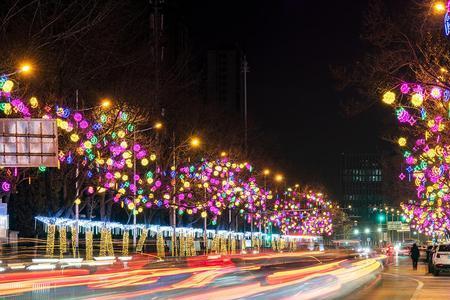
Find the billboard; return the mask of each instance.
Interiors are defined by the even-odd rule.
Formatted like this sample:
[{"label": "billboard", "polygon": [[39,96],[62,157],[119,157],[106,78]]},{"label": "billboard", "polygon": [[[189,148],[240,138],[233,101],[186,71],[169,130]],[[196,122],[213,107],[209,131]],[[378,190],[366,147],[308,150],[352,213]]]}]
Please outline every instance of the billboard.
[{"label": "billboard", "polygon": [[0,167],[40,167],[38,166],[54,167],[58,167],[58,140],[56,120],[48,119],[0,119]]}]

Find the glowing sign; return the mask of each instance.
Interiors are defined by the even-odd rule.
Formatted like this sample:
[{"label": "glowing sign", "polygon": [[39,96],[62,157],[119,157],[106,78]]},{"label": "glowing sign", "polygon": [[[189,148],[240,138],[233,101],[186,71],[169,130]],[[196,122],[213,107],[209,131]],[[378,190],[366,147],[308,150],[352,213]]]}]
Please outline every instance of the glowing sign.
[{"label": "glowing sign", "polygon": [[0,119],[0,167],[58,167],[58,145],[56,121],[49,119]]}]

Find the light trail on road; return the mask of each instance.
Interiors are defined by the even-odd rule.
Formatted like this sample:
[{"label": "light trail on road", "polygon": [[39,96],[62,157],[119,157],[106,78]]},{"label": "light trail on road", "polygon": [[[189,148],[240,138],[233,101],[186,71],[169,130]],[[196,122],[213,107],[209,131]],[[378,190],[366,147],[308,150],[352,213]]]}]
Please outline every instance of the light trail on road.
[{"label": "light trail on road", "polygon": [[117,263],[111,266],[45,271],[3,273],[0,277],[0,296],[26,297],[38,291],[41,295],[46,294],[49,299],[98,299],[102,300],[125,299],[204,299],[228,299],[257,298],[262,296],[266,299],[287,299],[298,297],[305,299],[315,299],[343,290],[343,286],[352,281],[367,278],[380,270],[380,263],[374,259],[353,260],[334,254],[304,252],[306,253],[294,253],[198,257],[188,258],[183,263],[167,261],[163,262],[151,261],[147,258],[137,257],[127,264]]}]

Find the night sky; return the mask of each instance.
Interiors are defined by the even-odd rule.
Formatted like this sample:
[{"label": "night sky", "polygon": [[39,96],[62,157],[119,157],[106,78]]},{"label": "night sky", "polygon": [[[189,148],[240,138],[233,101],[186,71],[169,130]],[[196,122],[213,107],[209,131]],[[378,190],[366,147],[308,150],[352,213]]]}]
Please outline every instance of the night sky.
[{"label": "night sky", "polygon": [[340,154],[344,152],[374,152],[381,147],[382,124],[379,120],[382,109],[375,107],[355,117],[349,117],[344,115],[341,105],[344,95],[335,89],[335,83],[330,71],[331,65],[348,65],[364,53],[364,47],[360,37],[364,12],[367,8],[367,1],[303,1],[299,0],[261,1],[190,1],[186,14],[191,36],[197,49],[207,49],[221,43],[240,45],[246,53],[250,68],[249,81],[249,116],[280,149],[270,164],[279,166],[279,170],[285,174],[289,183],[302,182],[322,183],[331,195],[337,196],[339,191],[339,177]]}]

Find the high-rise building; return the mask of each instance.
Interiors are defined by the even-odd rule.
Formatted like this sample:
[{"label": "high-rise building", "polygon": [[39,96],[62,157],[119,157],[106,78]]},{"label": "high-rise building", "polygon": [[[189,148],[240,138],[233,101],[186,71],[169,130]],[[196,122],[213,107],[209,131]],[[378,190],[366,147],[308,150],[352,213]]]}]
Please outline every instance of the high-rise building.
[{"label": "high-rise building", "polygon": [[238,49],[228,48],[229,49],[208,50],[207,59],[207,97],[208,101],[216,101],[222,105],[231,112],[243,112],[242,94],[241,52]]},{"label": "high-rise building", "polygon": [[381,155],[377,154],[350,154],[346,153],[342,155],[342,164],[340,173],[342,193],[342,205],[345,207],[352,207],[350,215],[357,220],[364,222],[368,221],[371,211],[371,207],[380,205],[385,203],[385,196],[383,190],[383,168],[381,162]]}]

